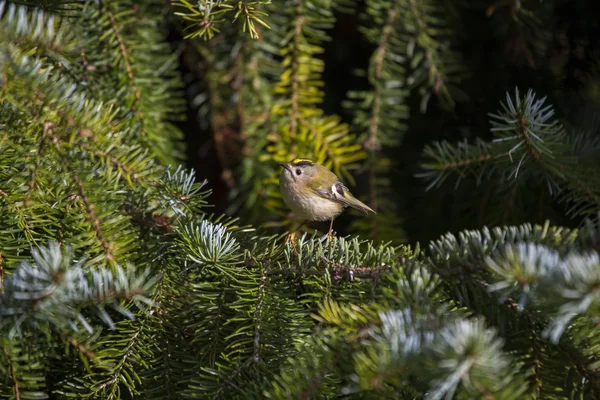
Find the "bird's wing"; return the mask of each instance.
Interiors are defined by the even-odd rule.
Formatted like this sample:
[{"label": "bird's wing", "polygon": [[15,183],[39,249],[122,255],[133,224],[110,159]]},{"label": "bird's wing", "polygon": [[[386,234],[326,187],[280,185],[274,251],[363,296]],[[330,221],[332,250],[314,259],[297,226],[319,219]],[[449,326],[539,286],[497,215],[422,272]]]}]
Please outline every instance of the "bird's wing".
[{"label": "bird's wing", "polygon": [[[314,180],[312,189],[321,197],[331,200],[356,209],[366,214],[370,212],[375,213],[376,212],[353,196],[347,187],[342,184],[332,172],[328,171],[335,177],[335,180],[327,179],[332,177],[323,176],[322,180]],[[335,184],[331,185],[328,184],[334,180]]]}]

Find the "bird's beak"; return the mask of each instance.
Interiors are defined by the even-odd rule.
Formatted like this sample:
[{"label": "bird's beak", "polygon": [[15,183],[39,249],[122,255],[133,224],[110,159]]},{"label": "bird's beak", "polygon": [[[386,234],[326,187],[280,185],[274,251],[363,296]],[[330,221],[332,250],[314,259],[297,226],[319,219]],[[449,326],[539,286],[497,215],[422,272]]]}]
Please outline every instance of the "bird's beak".
[{"label": "bird's beak", "polygon": [[279,163],[280,166],[289,171],[290,171],[290,167],[288,163]]}]

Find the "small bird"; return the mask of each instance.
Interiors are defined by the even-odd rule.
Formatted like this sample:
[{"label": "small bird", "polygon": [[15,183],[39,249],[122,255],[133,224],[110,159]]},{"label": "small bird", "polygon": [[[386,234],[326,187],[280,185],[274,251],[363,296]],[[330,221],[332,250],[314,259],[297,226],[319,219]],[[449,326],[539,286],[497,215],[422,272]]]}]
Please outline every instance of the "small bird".
[{"label": "small bird", "polygon": [[287,239],[292,240],[296,232],[308,221],[322,221],[331,220],[328,236],[331,239],[333,222],[336,217],[340,215],[347,206],[357,209],[366,214],[370,212],[376,214],[372,209],[354,197],[347,187],[343,185],[335,174],[327,168],[308,159],[297,158],[287,163],[279,163],[283,168],[279,181],[281,195],[286,205],[299,217],[305,220]]}]

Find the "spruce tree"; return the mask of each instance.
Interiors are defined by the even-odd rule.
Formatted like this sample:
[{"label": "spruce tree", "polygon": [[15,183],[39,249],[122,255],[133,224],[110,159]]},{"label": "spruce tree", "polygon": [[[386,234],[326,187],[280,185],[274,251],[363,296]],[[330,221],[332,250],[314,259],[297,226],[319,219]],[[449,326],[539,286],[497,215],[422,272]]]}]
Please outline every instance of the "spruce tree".
[{"label": "spruce tree", "polygon": [[[597,43],[580,43],[582,55],[558,63],[557,45],[581,33],[561,24],[561,1],[469,2],[339,0],[249,1],[126,0],[0,1],[0,397],[16,399],[73,398],[110,399],[471,398],[600,398],[598,317],[600,308],[600,143],[595,125],[586,122],[594,105],[597,70],[570,66]],[[284,242],[285,231],[297,221],[282,203],[277,186],[278,162],[306,156],[329,167],[379,213],[374,217],[344,217],[331,240],[310,225],[293,248]],[[343,87],[342,100],[333,108],[328,103],[327,55],[341,21],[353,21],[367,60],[352,71],[358,87]],[[208,131],[218,163],[196,172],[181,165],[186,159],[183,131]],[[510,66],[479,66],[499,58],[500,50],[484,61],[468,53],[492,37]],[[429,120],[445,122],[451,131],[426,135],[422,153],[414,155],[415,136],[437,125]],[[569,78],[586,82],[577,99],[579,110],[565,102]],[[226,196],[211,196],[211,187],[221,182]],[[198,127],[183,122],[197,112]],[[476,131],[489,123],[489,132]]]}]

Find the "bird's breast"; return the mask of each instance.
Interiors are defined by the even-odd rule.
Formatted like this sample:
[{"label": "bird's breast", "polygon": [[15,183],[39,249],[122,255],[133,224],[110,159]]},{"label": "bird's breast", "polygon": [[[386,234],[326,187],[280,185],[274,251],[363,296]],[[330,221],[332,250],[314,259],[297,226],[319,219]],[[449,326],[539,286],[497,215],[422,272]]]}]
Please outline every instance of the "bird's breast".
[{"label": "bird's breast", "polygon": [[296,191],[291,187],[290,183],[280,179],[280,189],[282,197],[285,203],[298,217],[309,220],[316,221],[322,221],[329,220],[338,216],[343,210],[344,206],[340,203],[323,198],[311,192],[307,195]]}]

